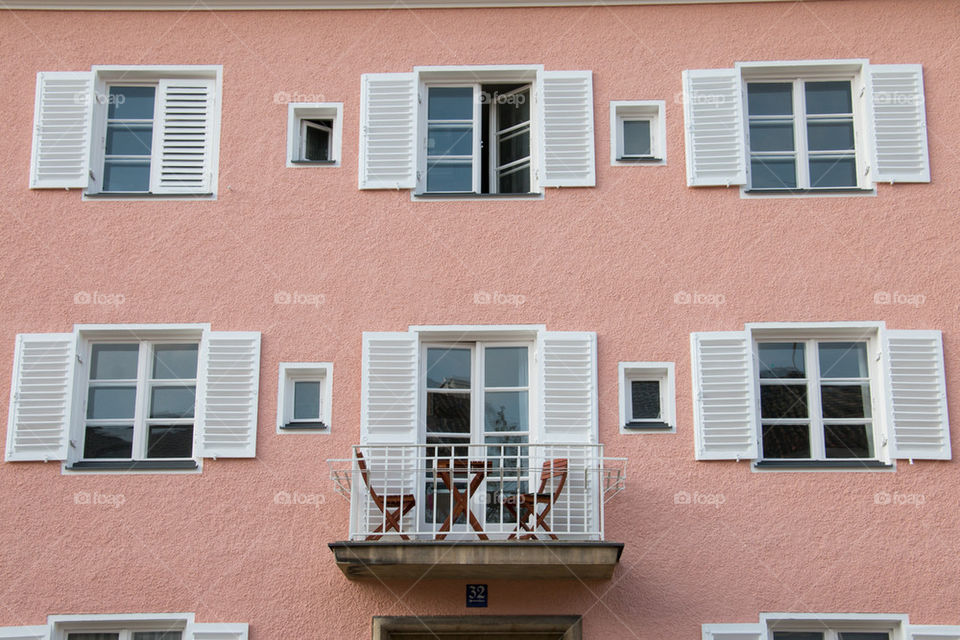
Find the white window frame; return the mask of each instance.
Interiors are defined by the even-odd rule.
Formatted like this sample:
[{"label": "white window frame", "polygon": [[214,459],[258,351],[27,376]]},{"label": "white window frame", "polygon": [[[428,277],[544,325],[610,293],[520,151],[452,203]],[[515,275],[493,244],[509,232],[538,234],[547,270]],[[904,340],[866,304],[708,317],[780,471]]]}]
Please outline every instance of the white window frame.
[{"label": "white window frame", "polygon": [[[316,362],[308,363],[280,362],[279,367],[278,400],[277,405],[277,434],[299,433],[326,434],[331,433],[332,403],[332,380],[333,364],[329,362]],[[319,421],[323,423],[324,427],[306,425],[317,421],[298,421],[293,419],[294,412],[295,382],[316,382],[320,384],[320,412]],[[302,422],[303,426],[298,426],[298,422]]]},{"label": "white window frame", "polygon": [[[620,434],[645,433],[676,433],[676,423],[675,362],[619,362],[618,367],[619,393],[619,430]],[[634,420],[632,413],[632,381],[654,381],[659,382],[661,415],[659,419],[644,419]]]},{"label": "white window frame", "polygon": [[764,612],[759,614],[759,622],[749,623],[702,624],[702,635],[705,640],[736,638],[755,638],[759,640],[773,640],[773,631],[818,631],[826,633],[824,640],[836,640],[838,632],[888,632],[891,640],[909,640],[913,633],[922,633],[929,629],[938,630],[945,629],[954,634],[960,632],[960,627],[929,627],[909,624],[909,617],[905,614],[873,613],[810,613]]},{"label": "white window frame", "polygon": [[[94,75],[94,97],[90,154],[90,182],[83,192],[82,200],[216,200],[218,186],[222,83],[222,65],[153,65],[133,66],[111,65],[94,65],[91,70]],[[158,194],[147,192],[124,193],[101,191],[104,165],[109,91],[110,86],[157,86],[161,80],[170,78],[185,79],[215,79],[215,106],[211,115],[212,142],[211,147],[211,194]],[[159,104],[159,90],[155,98],[154,131],[156,127]],[[151,151],[151,169],[156,161],[157,149],[155,144]]]},{"label": "white window frame", "polygon": [[[610,102],[610,158],[611,166],[662,166],[666,164],[665,100],[624,100]],[[638,157],[624,157],[622,152],[624,148],[623,125],[624,121],[635,121],[642,120],[650,122],[650,156]]]},{"label": "white window frame", "polygon": [[[342,120],[343,102],[318,102],[314,103],[288,103],[286,167],[294,168],[323,167],[339,167],[341,162],[343,118]],[[303,159],[303,145],[305,138],[305,127],[318,125],[311,125],[310,120],[331,120],[333,125],[330,129],[329,156],[328,161],[311,161]]]},{"label": "white window frame", "polygon": [[133,631],[181,631],[183,640],[187,640],[187,628],[193,621],[193,614],[181,613],[170,613],[168,614],[117,614],[48,616],[48,620],[51,628],[50,640],[68,640],[71,633],[118,633],[121,640],[131,640]]}]

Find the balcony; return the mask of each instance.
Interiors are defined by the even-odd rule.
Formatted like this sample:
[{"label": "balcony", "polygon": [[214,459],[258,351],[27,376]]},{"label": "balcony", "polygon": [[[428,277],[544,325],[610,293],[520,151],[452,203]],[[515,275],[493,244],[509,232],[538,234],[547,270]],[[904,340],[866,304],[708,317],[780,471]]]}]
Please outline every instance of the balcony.
[{"label": "balcony", "polygon": [[604,457],[602,445],[564,444],[445,444],[421,445],[356,445],[351,458],[328,460],[335,489],[351,502],[349,540],[329,543],[339,567],[349,579],[498,578],[561,578],[602,579],[611,577],[624,544],[604,541],[604,504],[625,487],[625,459]]}]

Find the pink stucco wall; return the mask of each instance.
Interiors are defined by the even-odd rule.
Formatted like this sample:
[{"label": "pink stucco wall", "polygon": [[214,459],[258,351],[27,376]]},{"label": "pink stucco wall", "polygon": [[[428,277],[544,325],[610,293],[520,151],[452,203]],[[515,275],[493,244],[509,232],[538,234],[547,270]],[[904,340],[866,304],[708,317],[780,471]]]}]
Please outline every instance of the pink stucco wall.
[{"label": "pink stucco wall", "polygon": [[[628,490],[607,505],[607,539],[627,544],[614,580],[594,583],[491,582],[489,613],[583,613],[587,638],[698,638],[702,622],[755,622],[760,611],[907,613],[918,624],[960,624],[956,463],[900,464],[895,473],[758,474],[745,463],[694,461],[689,343],[691,331],[738,329],[754,321],[884,320],[889,327],[943,330],[950,413],[960,416],[960,332],[957,277],[960,67],[955,46],[960,4],[939,0],[849,1],[561,9],[178,13],[4,12],[0,15],[0,211],[0,389],[9,389],[15,333],[71,330],[74,323],[211,322],[213,329],[263,331],[257,459],[205,461],[202,475],[61,475],[60,463],[0,463],[0,625],[41,624],[48,614],[195,611],[198,621],[250,622],[252,638],[368,638],[371,615],[463,615],[463,581],[388,584],[347,582],[325,544],[347,537],[348,504],[333,493],[324,459],[346,456],[359,437],[361,331],[405,329],[410,324],[543,323],[551,329],[598,332],[601,437],[609,455],[630,457]],[[685,187],[681,70],[731,66],[737,61],[868,57],[872,62],[924,64],[932,183],[878,187],[877,197],[745,200],[734,190]],[[415,65],[542,63],[548,69],[593,69],[596,119],[597,188],[548,191],[542,201],[414,203],[405,191],[361,192],[356,188],[360,74],[409,70]],[[27,190],[36,72],[88,69],[95,64],[222,64],[224,69],[219,198],[216,202],[82,202],[78,192]],[[672,435],[618,435],[617,362],[626,360],[676,361],[678,431]],[[284,166],[287,106],[273,101],[279,91],[344,102],[343,167],[291,170]],[[335,362],[332,436],[275,435],[277,366],[280,361]],[[666,99],[668,163],[666,167],[609,167],[608,104],[617,99]],[[320,507],[276,505],[272,497],[281,490],[323,494]],[[276,291],[324,294],[320,307],[273,304]],[[677,491],[724,494],[721,507],[673,504]],[[523,294],[523,306],[473,304],[475,291]],[[921,306],[874,304],[876,290],[924,295]],[[119,508],[74,504],[78,490],[125,497]],[[78,291],[124,294],[120,306],[73,304]],[[675,292],[722,293],[723,305],[676,305]],[[878,491],[923,495],[922,506],[875,505]]]}]

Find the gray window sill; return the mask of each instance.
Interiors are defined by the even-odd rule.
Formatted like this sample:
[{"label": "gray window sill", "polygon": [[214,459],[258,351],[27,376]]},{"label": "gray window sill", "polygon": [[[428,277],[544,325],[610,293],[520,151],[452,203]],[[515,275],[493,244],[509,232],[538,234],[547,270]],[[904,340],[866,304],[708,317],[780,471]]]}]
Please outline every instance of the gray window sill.
[{"label": "gray window sill", "polygon": [[632,421],[623,425],[623,429],[634,430],[667,431],[672,430],[673,426],[664,422],[656,422],[652,421],[648,422],[640,421]]},{"label": "gray window sill", "polygon": [[313,165],[324,166],[336,165],[338,161],[334,160],[290,160],[290,164],[309,166]]},{"label": "gray window sill", "polygon": [[71,471],[87,471],[122,470],[130,471],[145,470],[194,470],[198,468],[196,460],[148,460],[116,461],[99,461],[95,460],[77,461],[65,468]]},{"label": "gray window sill", "polygon": [[326,424],[320,421],[314,422],[300,422],[288,423],[281,426],[281,429],[285,431],[308,430],[314,430],[327,429],[328,427]]},{"label": "gray window sill", "polygon": [[760,460],[754,463],[754,467],[760,469],[810,469],[814,470],[825,469],[892,469],[893,465],[874,459],[848,460],[817,460],[795,459],[771,459],[767,460]]},{"label": "gray window sill", "polygon": [[414,196],[419,199],[533,199],[541,197],[543,193],[533,192],[525,193],[485,194],[481,194],[466,192],[424,192],[420,193],[414,193]]}]

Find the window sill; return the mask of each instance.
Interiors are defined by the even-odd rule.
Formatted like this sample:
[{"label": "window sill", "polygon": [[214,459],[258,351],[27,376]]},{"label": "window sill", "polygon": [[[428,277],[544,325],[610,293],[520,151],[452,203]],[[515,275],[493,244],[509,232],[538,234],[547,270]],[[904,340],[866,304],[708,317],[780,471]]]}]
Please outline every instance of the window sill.
[{"label": "window sill", "polygon": [[415,199],[458,200],[499,200],[522,199],[537,199],[542,198],[543,194],[539,192],[520,193],[510,194],[482,194],[462,192],[424,192],[418,193],[414,192],[413,195]]},{"label": "window sill", "polygon": [[201,200],[216,200],[216,194],[210,192],[204,193],[160,194],[155,194],[148,192],[126,193],[118,193],[104,192],[94,193],[84,192],[82,200],[107,201],[166,201]]},{"label": "window sill", "polygon": [[757,460],[753,466],[759,469],[778,469],[783,470],[787,469],[804,470],[849,470],[868,469],[891,470],[895,466],[875,459],[849,460],[808,460],[804,459],[786,460],[771,460]]},{"label": "window sill", "polygon": [[302,422],[288,423],[279,427],[284,431],[311,430],[324,430],[329,429],[327,425],[320,421],[315,422]]},{"label": "window sill", "polygon": [[749,199],[780,198],[802,198],[825,197],[865,197],[876,196],[876,188],[815,189],[751,189],[744,187],[741,190],[741,198]]},{"label": "window sill", "polygon": [[309,160],[289,160],[290,165],[303,166],[339,166],[339,161],[335,160],[325,160],[321,161],[319,160],[315,161]]},{"label": "window sill", "polygon": [[654,422],[632,421],[623,425],[624,430],[637,431],[643,430],[650,431],[673,431],[673,426],[664,422]]},{"label": "window sill", "polygon": [[652,156],[649,156],[619,157],[615,159],[617,163],[628,163],[632,164],[643,163],[653,163],[662,162],[663,159],[659,157],[650,155]]},{"label": "window sill", "polygon": [[194,470],[198,468],[196,460],[188,460],[145,460],[123,461],[78,461],[66,466],[66,470],[75,471],[134,471],[147,470],[151,471],[164,470]]}]

